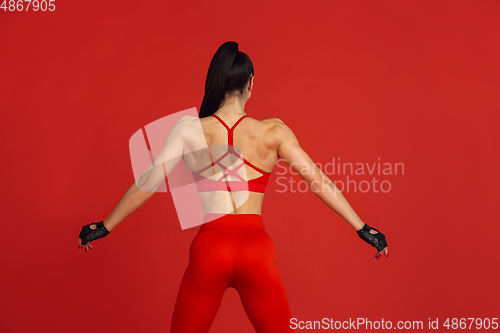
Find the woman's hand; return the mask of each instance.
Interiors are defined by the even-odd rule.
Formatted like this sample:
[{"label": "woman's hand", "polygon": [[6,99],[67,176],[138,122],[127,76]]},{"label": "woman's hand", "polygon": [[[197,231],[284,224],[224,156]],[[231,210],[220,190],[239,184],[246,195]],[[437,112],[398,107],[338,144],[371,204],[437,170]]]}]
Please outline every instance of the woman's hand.
[{"label": "woman's hand", "polygon": [[105,221],[101,221],[96,223],[92,223],[88,225],[83,226],[79,235],[78,248],[84,248],[87,252],[89,248],[92,249],[92,245],[89,243],[95,240],[107,236],[110,232],[105,227],[103,223]]},{"label": "woman's hand", "polygon": [[357,233],[361,239],[362,239],[372,246],[377,248],[378,252],[374,255],[376,259],[379,259],[383,252],[387,258],[388,256],[388,247],[387,243],[385,239],[385,235],[376,229],[369,226],[365,223],[362,229],[358,230]]}]

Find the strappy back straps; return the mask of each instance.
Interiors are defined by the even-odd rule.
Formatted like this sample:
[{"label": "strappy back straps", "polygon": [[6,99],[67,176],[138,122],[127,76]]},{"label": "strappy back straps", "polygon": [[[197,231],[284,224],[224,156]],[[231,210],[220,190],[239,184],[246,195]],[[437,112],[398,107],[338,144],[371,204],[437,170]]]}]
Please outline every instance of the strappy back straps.
[{"label": "strappy back straps", "polygon": [[[228,149],[223,154],[210,164],[198,171],[192,172],[195,180],[197,188],[199,192],[226,191],[247,191],[261,193],[265,193],[265,189],[270,177],[270,173],[263,171],[242,157],[241,152],[233,147],[233,131],[237,126],[247,115],[241,116],[231,128],[216,114],[211,115],[218,120],[228,131]],[[246,178],[246,174],[243,176],[237,173],[238,170],[245,167],[245,165],[250,167],[262,174],[260,177],[248,180]],[[217,179],[212,179],[201,174],[216,165],[221,168],[223,175]],[[229,167],[220,162],[230,154],[234,154],[239,161],[234,163]],[[237,180],[229,180],[230,175],[239,179]]]},{"label": "strappy back straps", "polygon": [[228,133],[228,145],[231,146],[233,145],[233,132],[235,128],[244,118],[248,116],[249,115],[244,115],[238,119],[234,125],[230,128],[221,118],[214,114],[211,115],[214,117],[227,129]]}]

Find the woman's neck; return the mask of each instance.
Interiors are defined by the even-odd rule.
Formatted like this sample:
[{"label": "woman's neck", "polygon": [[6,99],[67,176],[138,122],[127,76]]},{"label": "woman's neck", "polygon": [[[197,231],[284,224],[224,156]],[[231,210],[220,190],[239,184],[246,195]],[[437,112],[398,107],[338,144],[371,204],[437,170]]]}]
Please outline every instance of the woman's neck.
[{"label": "woman's neck", "polygon": [[223,102],[221,107],[214,113],[218,115],[219,116],[225,116],[230,117],[241,116],[246,114],[244,108],[246,103],[247,102],[242,100],[242,99],[235,96],[235,97],[228,99]]}]

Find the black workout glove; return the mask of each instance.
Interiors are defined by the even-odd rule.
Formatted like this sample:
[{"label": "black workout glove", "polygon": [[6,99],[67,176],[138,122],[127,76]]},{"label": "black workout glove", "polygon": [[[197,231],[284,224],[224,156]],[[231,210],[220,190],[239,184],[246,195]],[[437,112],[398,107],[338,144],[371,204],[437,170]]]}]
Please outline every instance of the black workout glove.
[{"label": "black workout glove", "polygon": [[[387,248],[387,243],[385,239],[385,235],[376,229],[371,227],[366,224],[365,224],[363,228],[357,231],[357,233],[361,239],[362,239],[369,244],[377,248],[378,252],[382,251],[386,246]],[[379,232],[375,234],[371,234],[370,231],[372,229]]]},{"label": "black workout glove", "polygon": [[[92,223],[88,225],[83,226],[79,235],[79,238],[82,239],[82,245],[86,245],[89,242],[91,242],[100,238],[104,237],[110,233],[104,226],[103,221],[101,221],[96,223]],[[97,228],[95,229],[91,229],[90,226],[92,224],[96,224]]]}]

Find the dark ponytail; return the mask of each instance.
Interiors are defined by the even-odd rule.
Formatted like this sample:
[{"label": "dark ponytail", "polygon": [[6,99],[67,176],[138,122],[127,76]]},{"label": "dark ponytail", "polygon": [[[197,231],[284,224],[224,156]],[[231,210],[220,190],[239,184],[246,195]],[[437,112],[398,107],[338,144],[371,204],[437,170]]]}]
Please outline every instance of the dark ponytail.
[{"label": "dark ponytail", "polygon": [[248,56],[244,53],[238,50],[238,44],[233,41],[229,41],[222,44],[218,49],[211,60],[206,79],[204,97],[200,109],[199,118],[203,118],[211,115],[216,112],[223,101],[226,93],[230,93],[237,90],[242,91],[251,75],[254,75],[254,71],[253,64]]}]

